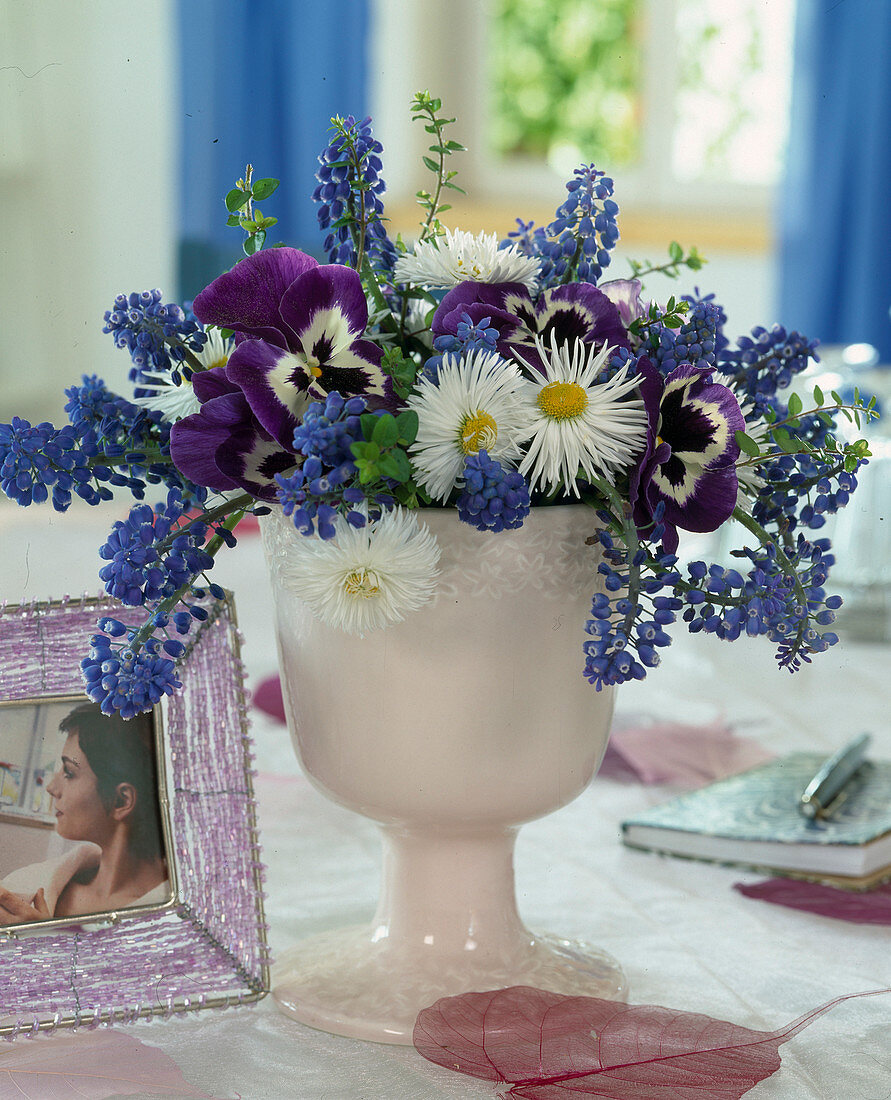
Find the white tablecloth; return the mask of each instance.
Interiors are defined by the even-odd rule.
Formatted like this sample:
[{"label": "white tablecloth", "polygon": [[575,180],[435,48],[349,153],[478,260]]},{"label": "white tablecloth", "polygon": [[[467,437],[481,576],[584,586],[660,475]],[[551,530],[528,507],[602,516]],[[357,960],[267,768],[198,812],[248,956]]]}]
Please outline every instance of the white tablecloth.
[{"label": "white tablecloth", "polygon": [[[516,856],[520,910],[529,927],[598,943],[621,960],[630,979],[631,1000],[705,1013],[767,1031],[840,994],[891,986],[891,930],[818,917],[745,898],[731,888],[737,881],[758,881],[762,875],[631,851],[619,844],[620,820],[671,795],[671,790],[598,778],[574,804],[521,830]],[[891,756],[889,709],[891,648],[843,642],[795,676],[775,670],[771,644],[759,640],[728,644],[679,632],[661,667],[645,683],[620,690],[618,710],[702,723],[719,717],[778,752],[812,748],[829,752],[854,733],[869,729],[876,737],[875,755]],[[171,1055],[190,1082],[214,1096],[261,1100],[442,1100],[492,1096],[491,1086],[427,1063],[412,1050],[324,1035],[279,1015],[270,997],[251,1009],[200,1012],[190,1018],[139,1024],[127,1030]],[[324,800],[300,774],[284,728],[256,713],[257,793],[267,875],[267,916],[274,956],[303,935],[371,918],[378,884],[379,858],[375,826]],[[753,1100],[878,1099],[891,1095],[891,995],[850,1001],[831,1011],[782,1048],[782,1069],[750,1092]],[[96,551],[115,512],[79,509],[64,516],[0,503],[0,597],[11,602],[98,591]],[[276,670],[270,600],[258,538],[248,538],[218,559],[214,578],[235,590],[250,685]]]}]

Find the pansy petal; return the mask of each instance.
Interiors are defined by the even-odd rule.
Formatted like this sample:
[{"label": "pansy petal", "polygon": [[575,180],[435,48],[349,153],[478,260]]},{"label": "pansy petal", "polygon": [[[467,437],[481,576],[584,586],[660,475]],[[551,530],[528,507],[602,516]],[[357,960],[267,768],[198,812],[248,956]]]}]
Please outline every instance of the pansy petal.
[{"label": "pansy petal", "polygon": [[734,463],[740,454],[735,435],[736,430],[745,430],[745,419],[735,395],[728,387],[711,381],[712,368],[681,364],[666,375],[664,392],[660,404],[661,419],[663,427],[659,434],[671,444],[673,453],[708,466]]},{"label": "pansy petal", "polygon": [[259,432],[239,432],[219,446],[214,457],[219,469],[239,486],[258,498],[267,501],[275,501],[277,486],[274,480],[275,475],[291,469],[295,464],[295,455],[284,450],[275,442],[264,439]]},{"label": "pansy petal", "polygon": [[711,381],[712,368],[681,364],[663,379],[647,360],[640,361],[641,388],[649,420],[647,447],[631,479],[630,489],[636,524],[646,526],[659,502],[664,504],[665,535],[662,543],[670,553],[677,549],[677,528],[705,533],[716,529],[730,516],[737,501],[738,485],[735,462],[740,452],[734,434],[746,424],[734,394],[727,387]]},{"label": "pansy petal", "polygon": [[442,299],[434,315],[431,328],[435,336],[455,331],[446,326],[446,319],[454,316],[456,321],[461,319],[462,312],[472,305],[486,306],[496,310],[505,311],[505,300],[508,294],[523,296],[531,302],[528,291],[524,285],[519,283],[493,284],[471,281],[466,281],[448,291]]},{"label": "pansy petal", "polygon": [[260,340],[247,340],[238,346],[232,354],[226,368],[228,378],[241,388],[254,415],[265,430],[286,449],[291,447],[294,431],[302,414],[309,402],[307,391],[313,376],[302,355],[272,345]]},{"label": "pansy petal", "polygon": [[[320,360],[326,359],[335,351],[348,345],[363,332],[368,319],[368,311],[360,276],[353,269],[340,265],[317,266],[306,272],[285,290],[280,303],[280,309],[283,320],[302,346],[305,353]],[[313,345],[321,341],[317,351]]]},{"label": "pansy petal", "polygon": [[283,247],[259,251],[237,263],[232,270],[220,276],[196,296],[193,305],[194,314],[203,323],[233,329],[237,332],[265,339],[280,346],[286,346],[279,304],[287,288],[304,273],[319,266],[318,262],[310,256],[296,249]]},{"label": "pansy petal", "polygon": [[239,387],[229,380],[226,373],[226,367],[222,366],[203,371],[196,371],[192,376],[191,381],[194,392],[200,402],[204,403],[214,398],[227,394],[240,392]]},{"label": "pansy petal", "polygon": [[560,343],[567,343],[577,339],[600,346],[608,343],[611,347],[631,348],[617,306],[601,291],[589,283],[576,283],[550,289],[541,295],[536,305],[536,320],[538,334],[545,344],[549,344],[551,333],[555,333]]},{"label": "pansy petal", "polygon": [[642,288],[641,280],[633,279],[618,279],[599,284],[598,289],[608,297],[618,309],[621,321],[626,328],[632,321],[644,316],[646,311],[640,299]]},{"label": "pansy petal", "polygon": [[317,374],[310,386],[310,393],[321,396],[335,390],[345,397],[361,394],[371,396],[390,397],[392,381],[380,368],[382,353],[378,346],[368,340],[356,340],[348,347],[335,353],[328,361],[319,365]]},{"label": "pansy petal", "polygon": [[242,425],[249,424],[252,418],[244,397],[240,393],[220,396],[206,401],[198,412],[183,418],[171,427],[170,446],[171,458],[178,469],[194,483],[221,491],[238,488],[238,482],[220,470],[214,458],[217,449],[240,431]]},{"label": "pansy petal", "polygon": [[[431,325],[431,330],[434,337],[447,334],[456,335],[458,324],[468,315],[475,326],[483,319],[489,319],[493,328],[498,330],[499,336],[496,346],[500,354],[505,358],[511,359],[513,347],[527,339],[532,343],[532,337],[524,318],[524,313],[531,317],[534,311],[532,300],[526,287],[520,284],[489,284],[474,282],[465,282],[454,288],[445,295],[435,313]],[[512,304],[512,309],[507,309],[504,302],[509,299]]]}]

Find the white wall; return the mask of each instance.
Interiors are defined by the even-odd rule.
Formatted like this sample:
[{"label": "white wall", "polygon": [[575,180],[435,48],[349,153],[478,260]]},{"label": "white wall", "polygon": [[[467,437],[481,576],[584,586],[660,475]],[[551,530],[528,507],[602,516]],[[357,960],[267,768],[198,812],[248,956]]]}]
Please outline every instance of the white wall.
[{"label": "white wall", "polygon": [[103,315],[117,293],[161,287],[173,298],[177,210],[174,191],[176,92],[172,0],[88,0],[0,0],[0,421],[7,423],[13,414],[64,422],[62,390],[86,373],[98,373],[114,386],[125,378],[129,359],[101,331]]}]

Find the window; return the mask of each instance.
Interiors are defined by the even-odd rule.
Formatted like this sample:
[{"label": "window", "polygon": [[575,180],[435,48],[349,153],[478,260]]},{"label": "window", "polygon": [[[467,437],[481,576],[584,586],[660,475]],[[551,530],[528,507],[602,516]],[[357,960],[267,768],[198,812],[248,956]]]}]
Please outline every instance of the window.
[{"label": "window", "polygon": [[377,0],[378,84],[375,107],[379,135],[385,146],[391,202],[401,200],[408,214],[415,189],[427,184],[418,165],[425,135],[411,132],[405,109],[415,89],[424,86],[442,98],[447,112],[458,117],[454,135],[469,147],[456,161],[469,201],[459,209],[463,226],[474,229],[474,208],[481,224],[491,225],[493,211],[513,210],[540,223],[551,216],[563,183],[580,161],[593,161],[615,178],[627,230],[629,217],[695,211],[700,223],[711,214],[756,236],[759,218],[766,228],[772,188],[780,177],[787,130],[794,0],[524,0],[451,0],[450,5],[425,5],[408,16],[399,0]]}]

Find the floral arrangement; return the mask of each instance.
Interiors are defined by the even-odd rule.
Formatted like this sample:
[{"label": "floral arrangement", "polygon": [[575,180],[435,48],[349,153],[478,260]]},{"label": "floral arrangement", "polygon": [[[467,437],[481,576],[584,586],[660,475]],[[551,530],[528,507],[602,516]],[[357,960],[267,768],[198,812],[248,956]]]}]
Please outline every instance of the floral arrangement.
[{"label": "floral arrangement", "polygon": [[[334,118],[314,190],[328,263],[281,245],[264,247],[272,219],[258,209],[279,182],[246,174],[226,197],[229,224],[244,231],[243,258],[181,309],[156,290],[119,296],[105,316],[105,331],[130,355],[132,394],[119,396],[94,376],[66,390],[69,423],[61,428],[21,420],[0,426],[0,480],[5,493],[24,506],[49,500],[63,512],[75,494],[93,505],[124,489],[137,501],[100,550],[106,591],[142,616],[134,625],[103,617],[82,664],[87,693],[106,711],[134,715],[180,687],[176,665],[193,622],[205,616],[206,575],[243,517],[279,507],[292,519],[302,562],[292,581],[316,615],[357,634],[396,622],[431,598],[439,552],[418,508],[446,507],[489,536],[521,526],[531,507],[573,501],[592,508],[592,544],[600,544],[605,592],[594,595],[585,637],[579,639],[579,671],[597,688],[645,677],[678,620],[725,640],[764,634],[776,643],[779,665],[792,670],[838,640],[828,628],[841,601],[824,589],[833,560],[828,539],[812,536],[850,497],[868,445],[835,435],[838,412],[857,423],[876,414],[871,404],[814,391],[814,407],[780,394],[816,356],[814,342],[775,325],[729,343],[723,310],[709,293],[646,302],[642,280],[654,271],[698,270],[704,261],[673,242],[662,266],[631,262],[631,278],[602,279],[619,237],[613,181],[590,164],[576,170],[549,226],[519,223],[507,241],[444,229],[439,220],[455,175],[449,158],[463,147],[447,137],[440,101],[419,92],[411,112],[429,134],[433,190],[417,193],[424,217],[415,244],[390,239],[384,214],[381,150],[368,119]],[[733,517],[752,537],[733,568],[697,561],[679,568],[679,531],[713,532]],[[167,489],[159,504],[143,503],[150,486]]]}]

